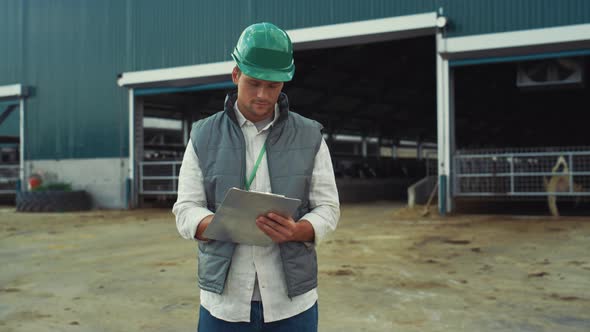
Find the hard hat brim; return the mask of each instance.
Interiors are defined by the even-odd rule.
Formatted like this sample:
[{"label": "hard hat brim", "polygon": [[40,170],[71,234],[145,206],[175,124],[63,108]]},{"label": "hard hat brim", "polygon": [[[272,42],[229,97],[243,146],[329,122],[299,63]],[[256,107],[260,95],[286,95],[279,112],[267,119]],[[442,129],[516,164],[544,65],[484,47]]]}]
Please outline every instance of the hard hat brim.
[{"label": "hard hat brim", "polygon": [[239,61],[234,54],[231,54],[232,58],[234,58],[239,69],[245,74],[250,77],[261,80],[277,82],[285,82],[290,81],[293,79],[295,68],[294,64],[284,70],[269,69],[251,66]]}]

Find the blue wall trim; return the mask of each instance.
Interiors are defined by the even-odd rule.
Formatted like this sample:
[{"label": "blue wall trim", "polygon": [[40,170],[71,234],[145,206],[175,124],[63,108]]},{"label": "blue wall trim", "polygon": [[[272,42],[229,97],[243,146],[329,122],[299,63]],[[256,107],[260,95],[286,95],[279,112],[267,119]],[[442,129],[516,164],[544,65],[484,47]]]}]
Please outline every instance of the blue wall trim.
[{"label": "blue wall trim", "polygon": [[439,175],[439,203],[438,201],[439,209],[439,213],[441,216],[445,216],[446,214],[447,201],[448,197],[446,197],[447,177],[446,175]]},{"label": "blue wall trim", "polygon": [[452,67],[468,66],[472,65],[489,64],[493,63],[514,62],[545,59],[567,57],[585,56],[590,55],[590,49],[588,50],[580,50],[546,53],[535,54],[518,56],[495,57],[472,59],[453,60],[449,61],[449,65]]},{"label": "blue wall trim", "polygon": [[5,100],[0,100],[0,108],[6,107],[12,105],[19,105],[20,101],[17,99],[9,99]]},{"label": "blue wall trim", "polygon": [[162,94],[166,94],[184,92],[189,92],[202,91],[224,89],[235,89],[236,85],[231,81],[224,81],[226,82],[221,82],[206,84],[184,87],[166,87],[134,89],[134,96],[142,96]]}]

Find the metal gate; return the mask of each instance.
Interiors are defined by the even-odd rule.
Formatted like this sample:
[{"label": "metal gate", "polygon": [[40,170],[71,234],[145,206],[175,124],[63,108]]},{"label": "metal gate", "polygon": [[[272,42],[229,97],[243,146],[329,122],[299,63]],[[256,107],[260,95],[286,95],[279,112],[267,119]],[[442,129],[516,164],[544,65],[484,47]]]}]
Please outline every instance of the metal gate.
[{"label": "metal gate", "polygon": [[[580,147],[576,148],[539,148],[519,149],[458,151],[453,159],[454,166],[453,196],[480,196],[541,198],[550,195],[570,197],[590,196],[590,147]],[[547,190],[553,187],[552,191]]]},{"label": "metal gate", "polygon": [[[20,154],[21,134],[22,129],[20,125],[21,117],[20,113],[22,110],[21,101],[18,99],[12,99],[8,100],[0,100],[0,194],[14,194],[21,189],[16,186],[20,184],[20,175],[21,169],[20,165],[22,161]],[[22,88],[19,84],[12,86],[8,86],[8,90],[13,90],[17,98],[22,93]],[[1,88],[7,88],[6,85]]]},{"label": "metal gate", "polygon": [[139,163],[140,176],[139,189],[139,193],[143,195],[176,195],[178,186],[178,175],[182,161],[144,161]]},{"label": "metal gate", "polygon": [[17,165],[0,165],[0,194],[15,194],[17,190],[17,186],[19,179],[20,165],[16,164]]}]

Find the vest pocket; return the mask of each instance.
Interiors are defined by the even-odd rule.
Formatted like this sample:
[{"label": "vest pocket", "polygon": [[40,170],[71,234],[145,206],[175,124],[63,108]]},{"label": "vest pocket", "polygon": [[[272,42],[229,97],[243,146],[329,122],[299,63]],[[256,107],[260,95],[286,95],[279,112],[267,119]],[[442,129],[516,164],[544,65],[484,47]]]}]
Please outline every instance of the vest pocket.
[{"label": "vest pocket", "polygon": [[227,274],[231,264],[235,244],[228,242],[211,240],[211,241],[205,243],[201,242],[198,243],[198,272],[199,286],[203,289],[220,294],[222,293],[225,285]]},{"label": "vest pocket", "polygon": [[230,258],[219,256],[209,253],[205,253],[199,249],[198,262],[198,273],[199,283],[203,289],[220,293],[223,291],[227,273],[231,262]]},{"label": "vest pocket", "polygon": [[317,284],[317,255],[314,247],[307,247],[304,243],[298,242],[290,242],[285,244],[281,249],[282,257],[285,270],[285,275],[290,295],[291,294],[301,294],[314,288]]}]

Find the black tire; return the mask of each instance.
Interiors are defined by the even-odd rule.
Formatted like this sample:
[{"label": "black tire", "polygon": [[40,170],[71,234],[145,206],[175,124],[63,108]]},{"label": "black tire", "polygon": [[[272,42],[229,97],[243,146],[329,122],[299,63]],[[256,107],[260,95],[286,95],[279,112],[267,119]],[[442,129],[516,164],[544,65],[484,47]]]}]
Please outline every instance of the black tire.
[{"label": "black tire", "polygon": [[91,202],[90,197],[86,191],[44,191],[40,192],[17,192],[16,199],[16,210],[20,212],[57,212],[78,211],[89,210],[91,207]]}]

